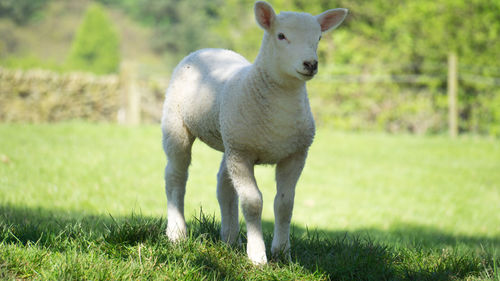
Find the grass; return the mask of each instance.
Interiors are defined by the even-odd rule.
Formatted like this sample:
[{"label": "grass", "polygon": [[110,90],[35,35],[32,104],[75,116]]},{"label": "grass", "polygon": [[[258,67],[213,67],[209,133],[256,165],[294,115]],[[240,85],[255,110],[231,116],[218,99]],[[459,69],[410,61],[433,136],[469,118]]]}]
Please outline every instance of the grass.
[{"label": "grass", "polygon": [[[190,221],[190,238],[181,244],[171,244],[164,237],[166,202],[164,195],[162,173],[165,162],[160,143],[159,126],[121,127],[116,125],[70,122],[52,125],[0,124],[0,279],[87,279],[292,280],[500,280],[500,148],[499,140],[467,136],[454,140],[443,137],[392,136],[374,133],[342,133],[320,128],[310,152],[307,164],[298,186],[294,211],[292,235],[292,263],[273,261],[267,266],[258,269],[247,262],[243,247],[230,248],[218,240],[219,219],[215,190],[215,177],[221,155],[200,144],[195,145],[186,198],[186,214]],[[274,182],[272,167],[258,167],[256,174],[264,199],[263,226],[268,247],[272,238]]]}]

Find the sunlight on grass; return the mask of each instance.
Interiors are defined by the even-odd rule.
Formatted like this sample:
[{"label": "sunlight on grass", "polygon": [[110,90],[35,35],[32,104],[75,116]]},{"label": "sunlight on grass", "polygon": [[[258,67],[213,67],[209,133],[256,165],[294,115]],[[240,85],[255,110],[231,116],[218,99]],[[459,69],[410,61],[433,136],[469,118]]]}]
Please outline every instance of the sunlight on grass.
[{"label": "sunlight on grass", "polygon": [[[500,233],[500,146],[498,140],[465,136],[456,140],[440,137],[393,136],[369,133],[345,133],[320,129],[310,151],[305,170],[298,184],[293,222],[296,226],[340,231],[387,230],[396,232],[405,227],[430,227],[450,234],[474,236],[497,237]],[[104,124],[97,125],[77,122],[52,125],[14,125],[4,124],[0,126],[0,154],[5,159],[0,164],[0,199],[2,203],[95,214],[127,215],[133,212],[164,217],[166,213],[166,202],[163,183],[163,170],[166,162],[161,147],[161,133],[158,126],[126,127]],[[222,154],[197,141],[194,147],[186,198],[186,218],[190,218],[202,208],[205,213],[219,215],[216,197],[216,175]],[[264,196],[264,219],[273,222],[274,166],[260,167],[256,168],[257,180]]]}]

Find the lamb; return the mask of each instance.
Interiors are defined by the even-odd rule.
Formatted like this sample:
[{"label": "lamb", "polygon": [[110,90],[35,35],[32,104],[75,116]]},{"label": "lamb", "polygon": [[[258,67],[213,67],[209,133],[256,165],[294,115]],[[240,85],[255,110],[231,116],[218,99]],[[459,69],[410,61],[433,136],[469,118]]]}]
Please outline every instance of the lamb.
[{"label": "lamb", "polygon": [[186,225],[184,215],[184,198],[193,141],[197,138],[216,150],[224,152],[217,178],[217,196],[221,213],[221,239],[230,244],[239,244],[238,200],[240,202],[247,228],[247,255],[254,264],[266,264],[267,260],[261,225],[263,200],[254,176],[254,164],[276,164],[277,193],[274,200],[275,225],[271,251],[273,257],[285,256],[290,260],[290,248],[289,233],[296,184],[303,169],[308,150],[315,134],[315,125],[309,104],[305,83],[314,77],[318,69],[317,47],[322,33],[335,28],[342,23],[347,14],[347,9],[332,9],[315,16],[306,13],[284,12],[276,15],[271,5],[259,0],[254,6],[256,21],[264,30],[263,41],[258,55],[253,64],[235,52],[219,49],[203,49],[186,56],[175,69],[165,96],[162,121],[163,147],[168,160],[165,170],[165,185],[167,197],[167,225],[166,234],[172,242],[186,237]]}]

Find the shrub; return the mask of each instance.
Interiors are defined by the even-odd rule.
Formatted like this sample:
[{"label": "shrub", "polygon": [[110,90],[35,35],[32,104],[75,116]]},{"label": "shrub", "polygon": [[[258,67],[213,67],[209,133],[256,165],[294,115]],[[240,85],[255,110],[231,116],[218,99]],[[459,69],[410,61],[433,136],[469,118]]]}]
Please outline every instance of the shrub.
[{"label": "shrub", "polygon": [[119,47],[119,40],[118,35],[112,23],[106,14],[101,5],[97,4],[91,4],[87,10],[83,20],[75,36],[67,63],[69,68],[77,70],[87,71],[99,74],[107,74],[117,72],[120,60]]}]

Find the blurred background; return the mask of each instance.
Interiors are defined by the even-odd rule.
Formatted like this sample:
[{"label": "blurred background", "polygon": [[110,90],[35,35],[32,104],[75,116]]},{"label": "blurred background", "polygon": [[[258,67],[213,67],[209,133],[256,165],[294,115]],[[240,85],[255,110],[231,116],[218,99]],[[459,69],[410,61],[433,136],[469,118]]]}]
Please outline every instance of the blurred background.
[{"label": "blurred background", "polygon": [[[212,47],[233,49],[253,61],[259,49],[263,32],[254,21],[252,0],[216,0],[210,1],[182,0],[0,0],[0,121],[47,122],[77,119],[135,124],[159,122],[164,92],[171,72],[180,59],[196,49]],[[276,0],[271,3],[277,12],[288,10],[306,11],[315,14],[331,8],[344,7],[350,10],[349,16],[338,29],[323,36],[319,49],[320,69],[318,77],[308,84],[313,111],[319,125],[345,130],[367,130],[421,134],[470,133],[500,137],[500,0],[419,0],[326,1],[318,0]]]}]

